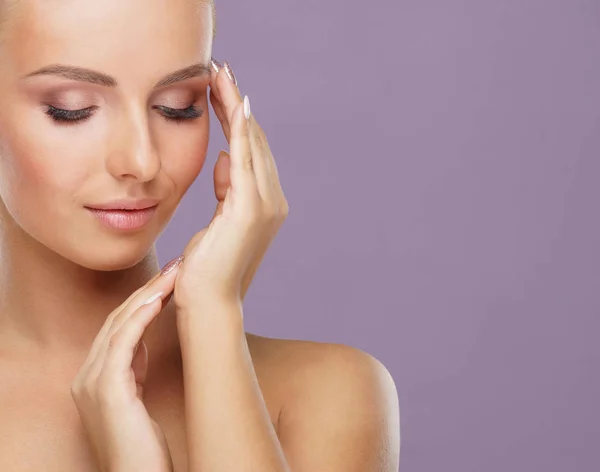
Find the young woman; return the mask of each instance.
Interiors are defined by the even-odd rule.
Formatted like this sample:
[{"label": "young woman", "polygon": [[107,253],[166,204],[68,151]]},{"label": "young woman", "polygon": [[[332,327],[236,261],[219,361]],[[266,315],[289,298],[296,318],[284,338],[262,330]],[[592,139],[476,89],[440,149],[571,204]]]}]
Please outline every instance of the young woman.
[{"label": "young woman", "polygon": [[[121,472],[158,471],[389,472],[398,470],[399,432],[397,393],[387,369],[370,354],[344,345],[261,337],[244,331],[242,301],[255,271],[289,210],[266,137],[250,110],[248,98],[240,94],[231,66],[210,59],[214,34],[214,6],[207,0],[0,0],[0,32],[0,471]],[[154,243],[205,163],[209,132],[209,100],[230,146],[229,152],[221,151],[214,169],[216,208],[214,219],[191,240],[180,257],[159,271]]]}]

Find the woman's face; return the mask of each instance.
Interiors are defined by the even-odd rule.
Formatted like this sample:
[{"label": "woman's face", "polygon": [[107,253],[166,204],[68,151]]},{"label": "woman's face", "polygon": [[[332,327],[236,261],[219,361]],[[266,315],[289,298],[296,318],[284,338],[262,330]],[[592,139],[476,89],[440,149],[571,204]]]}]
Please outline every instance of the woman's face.
[{"label": "woman's face", "polygon": [[[60,255],[89,268],[107,270],[128,267],[142,258],[169,221],[181,199],[202,168],[207,150],[209,131],[207,88],[209,83],[213,22],[210,2],[195,0],[19,0],[3,27],[4,42],[0,53],[0,195],[4,208],[0,208],[0,217],[11,220],[33,238]],[[125,230],[106,227],[87,207],[120,199],[137,200],[151,197],[160,201],[151,220],[142,228]],[[57,71],[57,65],[89,69],[64,75],[31,73],[51,66]],[[175,71],[181,72],[166,84],[158,83]],[[56,121],[62,118],[82,118],[78,121]]]}]

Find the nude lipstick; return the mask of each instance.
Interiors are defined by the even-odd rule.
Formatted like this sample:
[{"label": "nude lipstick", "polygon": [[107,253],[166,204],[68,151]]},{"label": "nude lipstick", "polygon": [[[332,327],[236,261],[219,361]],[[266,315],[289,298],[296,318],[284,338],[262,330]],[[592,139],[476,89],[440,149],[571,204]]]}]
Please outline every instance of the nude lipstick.
[{"label": "nude lipstick", "polygon": [[144,199],[142,200],[119,200],[98,204],[87,205],[85,208],[89,211],[104,225],[113,229],[126,230],[132,230],[141,229],[150,222],[156,211],[158,200],[152,199]]}]

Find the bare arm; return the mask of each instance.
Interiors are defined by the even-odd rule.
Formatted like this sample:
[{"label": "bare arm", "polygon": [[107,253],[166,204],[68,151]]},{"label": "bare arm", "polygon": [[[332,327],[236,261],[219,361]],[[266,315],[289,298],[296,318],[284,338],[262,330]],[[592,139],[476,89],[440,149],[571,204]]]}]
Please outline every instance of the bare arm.
[{"label": "bare arm", "polygon": [[286,461],[268,412],[254,369],[244,332],[239,305],[231,304],[216,304],[202,309],[202,316],[180,315],[179,327],[184,373],[184,386],[189,472],[291,472]]},{"label": "bare arm", "polygon": [[316,362],[297,375],[298,385],[294,398],[285,406],[280,418],[280,438],[274,430],[254,370],[242,326],[240,308],[224,305],[216,305],[200,316],[183,316],[180,326],[184,369],[189,472],[259,471],[264,472],[394,472],[398,471],[400,439],[398,397],[394,383],[387,369],[376,359],[363,351],[339,344],[324,345],[322,361]]}]

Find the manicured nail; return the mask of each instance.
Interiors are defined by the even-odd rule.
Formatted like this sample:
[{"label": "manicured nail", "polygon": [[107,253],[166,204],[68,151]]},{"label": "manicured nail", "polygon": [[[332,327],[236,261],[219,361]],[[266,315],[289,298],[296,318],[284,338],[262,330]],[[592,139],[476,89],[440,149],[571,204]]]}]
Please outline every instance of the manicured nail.
[{"label": "manicured nail", "polygon": [[246,119],[249,120],[250,116],[250,106],[249,99],[247,95],[245,95],[244,98],[244,114]]},{"label": "manicured nail", "polygon": [[211,66],[216,73],[218,73],[221,67],[222,67],[220,63],[213,58],[211,56]]},{"label": "manicured nail", "polygon": [[238,85],[237,80],[228,62],[226,60],[224,63],[224,67],[227,74],[230,79],[236,86]]},{"label": "manicured nail", "polygon": [[142,304],[142,305],[146,305],[151,303],[159,298],[163,295],[163,292],[159,292],[150,297],[147,301]]},{"label": "manicured nail", "polygon": [[172,260],[165,265],[161,271],[160,275],[162,276],[170,272],[175,268],[180,265],[183,261],[184,257],[183,255],[180,256]]}]

